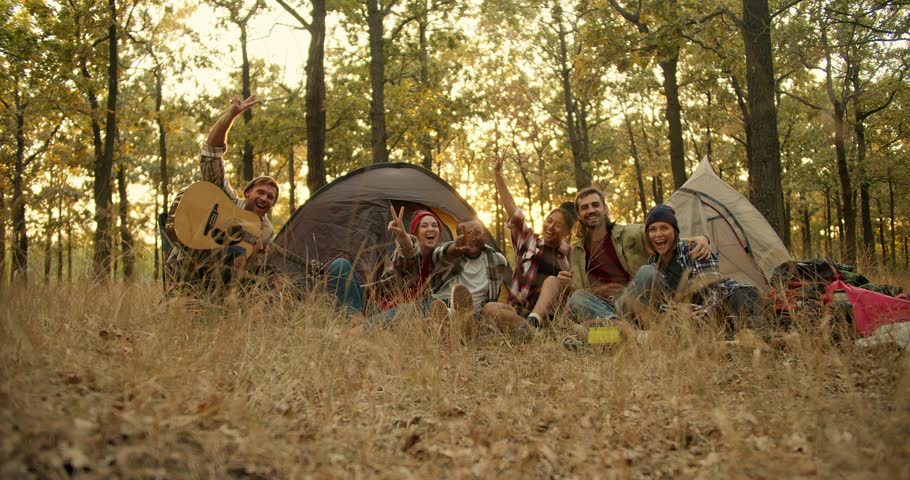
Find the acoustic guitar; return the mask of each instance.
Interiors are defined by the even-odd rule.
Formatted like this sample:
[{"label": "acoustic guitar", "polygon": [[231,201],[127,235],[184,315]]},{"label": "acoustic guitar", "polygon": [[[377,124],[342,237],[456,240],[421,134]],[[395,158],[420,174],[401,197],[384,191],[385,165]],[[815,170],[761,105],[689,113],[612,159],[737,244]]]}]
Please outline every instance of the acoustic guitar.
[{"label": "acoustic guitar", "polygon": [[177,195],[171,207],[166,224],[166,230],[168,237],[191,249],[208,250],[237,245],[244,247],[250,256],[258,251],[257,246],[261,230],[261,217],[236,205],[221,188],[210,182],[200,181],[191,185]]}]

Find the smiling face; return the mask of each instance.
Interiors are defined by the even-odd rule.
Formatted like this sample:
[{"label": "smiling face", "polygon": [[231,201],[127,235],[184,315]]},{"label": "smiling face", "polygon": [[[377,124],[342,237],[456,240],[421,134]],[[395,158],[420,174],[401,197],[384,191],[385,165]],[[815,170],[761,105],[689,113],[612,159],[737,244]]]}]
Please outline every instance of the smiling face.
[{"label": "smiling face", "polygon": [[568,237],[570,233],[564,214],[557,208],[547,216],[544,222],[542,232],[542,237],[546,245],[553,247],[559,247],[564,238]]},{"label": "smiling face", "polygon": [[438,245],[441,235],[440,227],[437,219],[431,215],[424,215],[419,222],[415,234],[417,238],[419,246],[424,255],[425,255]]},{"label": "smiling face", "polygon": [[274,185],[267,183],[260,183],[248,189],[244,194],[246,200],[245,209],[254,213],[261,217],[268,213],[274,204],[277,198],[278,192]]},{"label": "smiling face", "polygon": [[591,193],[580,197],[576,199],[576,208],[579,221],[583,223],[588,230],[593,230],[605,223],[607,211],[603,200],[599,194],[595,193]]},{"label": "smiling face", "polygon": [[649,244],[657,255],[663,256],[675,249],[677,242],[677,233],[671,224],[667,222],[659,221],[653,223],[648,226],[647,233]]}]

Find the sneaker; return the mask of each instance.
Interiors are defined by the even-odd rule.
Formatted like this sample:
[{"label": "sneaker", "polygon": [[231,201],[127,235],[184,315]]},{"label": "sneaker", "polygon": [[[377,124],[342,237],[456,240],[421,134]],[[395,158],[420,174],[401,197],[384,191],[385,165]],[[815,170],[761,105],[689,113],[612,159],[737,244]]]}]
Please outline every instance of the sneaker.
[{"label": "sneaker", "polygon": [[460,333],[467,339],[474,338],[477,332],[476,324],[473,318],[474,303],[473,298],[468,288],[460,284],[456,284],[453,288],[451,299],[451,303],[454,314],[454,322],[457,326]]}]

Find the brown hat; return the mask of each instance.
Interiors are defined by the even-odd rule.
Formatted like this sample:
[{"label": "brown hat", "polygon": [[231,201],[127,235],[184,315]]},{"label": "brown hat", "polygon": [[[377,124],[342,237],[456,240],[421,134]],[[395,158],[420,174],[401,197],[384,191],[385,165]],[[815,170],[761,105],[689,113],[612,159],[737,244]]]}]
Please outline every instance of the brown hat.
[{"label": "brown hat", "polygon": [[276,190],[276,199],[280,190],[277,183],[275,179],[269,176],[258,176],[249,181],[244,188],[243,193],[246,194],[249,190],[258,185],[265,184],[272,185]]}]

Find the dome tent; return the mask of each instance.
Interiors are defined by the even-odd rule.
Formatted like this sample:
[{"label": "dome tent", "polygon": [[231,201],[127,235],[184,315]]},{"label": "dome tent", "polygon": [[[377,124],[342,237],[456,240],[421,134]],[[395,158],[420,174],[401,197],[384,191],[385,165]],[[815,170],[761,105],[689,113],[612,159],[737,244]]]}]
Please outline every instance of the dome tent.
[{"label": "dome tent", "polygon": [[735,280],[755,286],[763,293],[770,289],[769,281],[775,267],[792,259],[782,241],[761,213],[740,193],[717,176],[707,158],[704,158],[688,180],[667,199],[666,203],[676,209],[681,237],[708,235],[720,262],[721,273]]},{"label": "dome tent", "polygon": [[[293,276],[303,274],[306,267],[288,257],[295,256],[324,265],[336,258],[343,257],[351,261],[362,282],[371,282],[377,265],[390,257],[395,247],[393,235],[386,230],[391,219],[390,204],[396,209],[405,208],[403,220],[407,229],[414,213],[424,209],[432,211],[441,219],[442,241],[453,240],[458,223],[477,218],[475,210],[442,178],[419,166],[406,163],[379,163],[356,169],[322,187],[298,208],[276,236],[275,242],[280,248],[269,257],[270,265]],[[487,243],[496,247],[497,243],[485,227],[484,234]],[[282,248],[292,255],[283,254]]]}]

